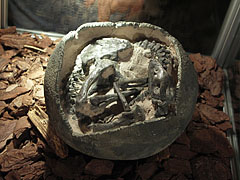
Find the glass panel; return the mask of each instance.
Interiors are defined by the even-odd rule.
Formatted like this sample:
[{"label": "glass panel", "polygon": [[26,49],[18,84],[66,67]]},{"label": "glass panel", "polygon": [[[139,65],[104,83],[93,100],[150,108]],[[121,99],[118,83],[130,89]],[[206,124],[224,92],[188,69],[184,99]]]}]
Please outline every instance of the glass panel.
[{"label": "glass panel", "polygon": [[230,85],[231,96],[233,109],[234,115],[235,125],[236,131],[238,138],[238,144],[240,144],[240,55],[240,49],[239,49],[237,58],[234,63],[234,65],[229,68],[228,69],[228,74]]},{"label": "glass panel", "polygon": [[9,25],[15,25],[20,28],[48,31],[52,31],[62,33],[66,33],[77,28],[80,25],[87,22],[98,21],[114,21],[124,20],[131,21],[146,22],[161,26],[178,39],[183,45],[186,50],[190,52],[200,52],[204,54],[211,54],[215,42],[227,10],[230,0],[222,0],[220,4],[218,0],[180,0],[144,0],[72,0],[9,0]]}]

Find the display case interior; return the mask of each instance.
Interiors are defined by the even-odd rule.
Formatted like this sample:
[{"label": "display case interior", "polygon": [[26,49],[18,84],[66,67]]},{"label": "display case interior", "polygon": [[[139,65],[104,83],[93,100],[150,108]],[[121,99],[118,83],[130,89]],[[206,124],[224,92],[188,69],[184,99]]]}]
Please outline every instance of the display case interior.
[{"label": "display case interior", "polygon": [[[42,178],[75,179],[79,178],[86,179],[151,179],[155,180],[163,178],[168,180],[181,179],[239,179],[240,165],[239,147],[240,139],[240,28],[240,0],[224,0],[220,2],[216,0],[191,1],[163,0],[70,0],[49,1],[29,0],[20,1],[16,0],[0,0],[0,101],[0,179],[31,179]],[[43,79],[50,56],[61,38],[70,31],[74,30],[82,24],[95,21],[126,21],[147,22],[161,27],[178,39],[188,53],[198,75],[199,91],[196,108],[192,120],[182,135],[167,148],[151,157],[132,161],[117,161],[98,159],[80,153],[66,145],[54,132],[54,127],[46,126],[48,119],[43,91]],[[17,26],[17,31],[13,26]]]}]

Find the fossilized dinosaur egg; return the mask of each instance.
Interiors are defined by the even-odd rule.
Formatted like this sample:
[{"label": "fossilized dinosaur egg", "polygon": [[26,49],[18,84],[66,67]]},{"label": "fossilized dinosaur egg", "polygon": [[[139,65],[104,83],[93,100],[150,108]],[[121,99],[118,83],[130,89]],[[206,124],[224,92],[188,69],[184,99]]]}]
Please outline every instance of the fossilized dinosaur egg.
[{"label": "fossilized dinosaur egg", "polygon": [[130,160],[144,158],[156,154],[171,144],[184,131],[192,116],[195,106],[198,91],[197,76],[191,62],[178,41],[161,28],[147,23],[121,22],[114,23],[108,22],[96,22],[82,25],[75,31],[69,32],[59,43],[50,58],[45,76],[44,86],[47,110],[51,124],[55,127],[57,134],[71,147],[85,154],[99,158],[119,160]]}]

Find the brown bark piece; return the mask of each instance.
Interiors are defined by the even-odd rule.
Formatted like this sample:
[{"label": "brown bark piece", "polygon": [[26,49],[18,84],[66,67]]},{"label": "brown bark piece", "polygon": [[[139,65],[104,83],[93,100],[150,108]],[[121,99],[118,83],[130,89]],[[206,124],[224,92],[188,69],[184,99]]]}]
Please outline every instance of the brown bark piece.
[{"label": "brown bark piece", "polygon": [[170,179],[173,180],[188,180],[188,178],[185,178],[187,177],[182,174],[179,174]]},{"label": "brown bark piece", "polygon": [[87,164],[82,156],[73,156],[75,157],[70,157],[63,159],[61,159],[47,158],[47,165],[50,167],[54,174],[65,179],[78,179],[81,175],[84,169],[84,166]]},{"label": "brown bark piece", "polygon": [[162,162],[160,161],[165,160],[169,158],[170,156],[169,147],[166,148],[157,154],[157,161]]},{"label": "brown bark piece", "polygon": [[205,63],[204,64],[206,68],[206,69],[211,70],[216,68],[217,67],[216,60],[209,56],[202,56],[204,57],[204,61]]},{"label": "brown bark piece", "polygon": [[41,37],[43,38],[37,38],[38,42],[37,46],[43,49],[44,49],[52,45],[53,43],[53,41],[47,36],[43,34],[41,34]]},{"label": "brown bark piece", "polygon": [[163,171],[155,175],[152,179],[153,180],[170,180],[170,178],[174,175],[167,173],[169,172]]},{"label": "brown bark piece", "polygon": [[29,93],[19,96],[13,100],[11,104],[12,104],[18,108],[21,108],[23,106],[29,107],[33,105],[34,102],[31,95]]},{"label": "brown bark piece", "polygon": [[212,95],[214,96],[218,96],[220,95],[222,91],[224,75],[223,70],[219,67],[218,66],[217,71],[213,71],[212,69],[211,73],[212,81],[213,81],[211,85],[210,83],[209,86],[208,86]]},{"label": "brown bark piece", "polygon": [[35,84],[34,81],[24,76],[23,76],[21,77],[20,77],[19,81],[19,85],[22,87],[24,87],[28,90],[32,90]]},{"label": "brown bark piece", "polygon": [[15,82],[14,74],[15,76],[14,72],[4,72],[0,73],[0,80],[3,80],[11,82]]},{"label": "brown bark piece", "polygon": [[[123,168],[119,169],[118,167],[119,172],[118,170],[119,173],[117,174],[119,174],[118,177],[122,177],[129,173],[133,171],[134,168],[133,165],[134,164],[126,163]],[[117,163],[116,165],[118,165]]]},{"label": "brown bark piece", "polygon": [[6,82],[4,81],[0,81],[0,90],[3,90],[7,88],[8,86]]},{"label": "brown bark piece", "polygon": [[199,109],[196,105],[194,112],[192,116],[192,120],[195,122],[202,122],[201,117],[199,111]]},{"label": "brown bark piece", "polygon": [[46,68],[49,60],[49,56],[42,56],[41,59],[41,63],[44,69],[45,68]]},{"label": "brown bark piece", "polygon": [[34,85],[33,96],[34,98],[40,100],[40,99],[44,99],[44,89],[43,85],[36,85],[35,87]]},{"label": "brown bark piece", "polygon": [[5,52],[5,51],[2,45],[1,44],[0,42],[0,56],[2,56]]},{"label": "brown bark piece", "polygon": [[199,54],[193,54],[189,55],[190,59],[193,61],[195,69],[199,74],[198,81],[200,86],[209,90],[210,90],[212,96],[219,96],[222,90],[223,77],[224,75],[223,70],[219,67],[217,67],[216,62],[216,60],[210,57],[206,56],[202,56],[202,55],[198,53]]},{"label": "brown bark piece", "polygon": [[0,171],[3,172],[7,172],[11,170],[16,170],[23,167],[27,165],[29,165],[36,161],[38,161],[41,157],[41,156],[37,151],[37,146],[33,144],[27,144],[26,146],[21,149],[14,149],[10,151],[7,151],[1,154],[0,155],[0,165],[1,163]]},{"label": "brown bark piece", "polygon": [[6,34],[1,36],[0,37],[0,42],[6,46],[18,49],[22,49],[24,46],[25,45],[35,45],[36,43],[34,39],[29,36],[29,37],[26,36],[23,38],[24,35],[14,34]]},{"label": "brown bark piece", "polygon": [[204,98],[204,102],[209,105],[213,107],[222,107],[223,105],[224,97],[222,96],[224,95],[220,96],[220,98],[212,96],[209,90],[205,90],[200,96],[203,100]]},{"label": "brown bark piece", "polygon": [[191,174],[192,172],[190,162],[187,160],[174,159],[170,159],[165,162],[164,163],[164,169],[169,172],[173,174],[179,174],[177,173],[187,174]]},{"label": "brown bark piece", "polygon": [[213,96],[219,96],[222,91],[223,81],[223,71],[218,67],[217,71],[213,70],[207,70],[200,74],[199,78],[198,79],[199,84],[203,87],[209,90]]},{"label": "brown bark piece", "polygon": [[16,26],[12,26],[10,27],[9,27],[5,29],[0,29],[0,36],[6,34],[12,34],[16,33]]},{"label": "brown bark piece", "polygon": [[12,90],[13,91],[7,92],[0,92],[0,101],[5,100],[7,100],[15,98],[20,95],[25,93],[29,91],[29,90],[24,87],[17,87]]},{"label": "brown bark piece", "polygon": [[35,79],[42,78],[44,75],[45,74],[42,66],[41,63],[37,63],[33,64],[31,68],[30,68],[28,72],[28,76],[26,76],[30,79]]},{"label": "brown bark piece", "polygon": [[202,62],[202,57],[200,53],[196,53],[198,54],[190,54],[189,56],[190,60],[192,60],[194,64],[194,69],[195,67],[196,72],[200,73],[204,71],[205,69],[205,67],[203,65],[204,62]]},{"label": "brown bark piece", "polygon": [[198,180],[208,179],[209,180],[222,180],[231,179],[230,169],[218,159],[215,159],[203,156],[201,156],[197,158],[193,160],[192,160],[191,164],[192,162],[193,179]]},{"label": "brown bark piece", "polygon": [[20,120],[18,120],[14,129],[14,134],[16,138],[20,138],[18,137],[21,136],[25,130],[31,128],[31,125],[28,120],[28,116],[24,116],[20,118],[18,119]]},{"label": "brown bark piece", "polygon": [[9,111],[5,111],[2,116],[3,120],[13,120],[15,118],[11,116],[8,112]]},{"label": "brown bark piece", "polygon": [[4,101],[0,101],[0,116],[2,114],[7,106],[7,105]]},{"label": "brown bark piece", "polygon": [[17,172],[21,177],[22,180],[26,180],[41,179],[41,178],[43,175],[46,169],[46,166],[44,161],[38,161],[36,162],[31,164],[27,164],[27,165],[17,170]]},{"label": "brown bark piece", "polygon": [[183,132],[179,138],[177,138],[176,142],[175,140],[176,143],[186,145],[188,147],[190,147],[190,140],[186,133],[187,132]]},{"label": "brown bark piece", "polygon": [[23,71],[28,71],[26,70],[30,69],[31,65],[30,67],[30,64],[24,61],[20,60],[14,62],[19,69]]},{"label": "brown bark piece", "polygon": [[157,170],[158,168],[158,166],[156,162],[152,162],[150,163],[145,163],[141,165],[137,168],[137,172],[139,175],[143,180],[147,180],[151,178],[149,177],[152,177]]},{"label": "brown bark piece", "polygon": [[4,176],[5,180],[16,180],[21,179],[21,176],[17,173],[18,172],[14,170],[12,171],[10,171],[5,177]]},{"label": "brown bark piece", "polygon": [[193,157],[197,154],[189,150],[189,148],[187,146],[178,144],[172,144],[170,147],[170,153],[172,157],[180,159],[184,159],[188,160],[193,158]]},{"label": "brown bark piece", "polygon": [[0,72],[3,72],[5,68],[10,62],[10,60],[5,58],[0,57]]},{"label": "brown bark piece", "polygon": [[206,70],[211,70],[216,68],[217,64],[216,65],[216,60],[211,57],[207,56],[204,56],[199,53],[195,54],[191,54],[190,53],[189,58],[192,60],[194,64],[195,70],[199,73],[200,73]]},{"label": "brown bark piece", "polygon": [[112,161],[106,160],[92,159],[86,166],[84,172],[87,174],[97,176],[107,175],[111,175],[112,174],[112,170],[114,166],[114,163]]},{"label": "brown bark piece", "polygon": [[210,126],[207,128],[193,131],[192,135],[190,136],[191,142],[191,150],[198,153],[206,153],[204,154],[214,153],[219,156],[224,157],[232,157],[233,155],[233,150],[225,134],[217,128],[213,126]]},{"label": "brown bark piece", "polygon": [[216,109],[208,105],[204,104],[199,104],[199,112],[201,116],[201,118],[205,118],[210,121],[210,122],[214,124],[216,123],[220,123],[224,121],[229,121],[229,119],[228,115],[227,115],[223,112]]},{"label": "brown bark piece", "polygon": [[6,50],[2,56],[2,57],[6,59],[10,59],[15,56],[19,53],[19,50],[13,49],[9,49],[11,50]]},{"label": "brown bark piece", "polygon": [[217,124],[217,127],[223,131],[224,131],[232,130],[232,124],[228,121],[224,122],[220,124]]},{"label": "brown bark piece", "polygon": [[55,152],[59,157],[64,158],[68,156],[68,148],[66,144],[57,136],[55,131],[53,127],[50,125],[49,121],[48,116],[39,106],[36,105],[28,112],[28,116],[32,122],[39,131],[48,144]]},{"label": "brown bark piece", "polygon": [[6,144],[7,140],[12,139],[13,137],[14,128],[15,128],[17,122],[13,120],[9,120],[7,121],[0,121],[0,151]]},{"label": "brown bark piece", "polygon": [[10,104],[8,108],[12,110],[12,112],[10,114],[17,117],[19,116],[23,116],[26,115],[31,105],[32,106],[34,102],[34,101],[32,97],[32,95],[26,94],[22,95],[21,95],[15,98]]}]

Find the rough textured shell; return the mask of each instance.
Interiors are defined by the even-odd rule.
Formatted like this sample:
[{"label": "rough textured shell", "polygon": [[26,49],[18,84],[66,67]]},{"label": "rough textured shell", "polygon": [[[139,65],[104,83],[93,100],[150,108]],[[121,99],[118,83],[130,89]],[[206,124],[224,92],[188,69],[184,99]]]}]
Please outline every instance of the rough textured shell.
[{"label": "rough textured shell", "polygon": [[[130,160],[148,157],[161,151],[173,142],[184,130],[191,119],[195,106],[198,89],[197,77],[192,64],[179,42],[165,31],[159,27],[145,23],[121,22],[116,23],[106,22],[88,23],[81,26],[75,31],[69,32],[59,43],[51,56],[46,72],[44,86],[47,109],[51,124],[55,127],[58,134],[68,145],[81,152],[91,156],[107,159],[124,160]],[[85,46],[94,39],[103,37],[117,37],[127,39],[134,42],[140,38],[153,38],[161,41],[174,48],[176,54],[179,58],[177,93],[177,112],[176,116],[170,116],[166,118],[162,118],[141,122],[109,131],[105,131],[92,134],[81,134],[78,129],[71,125],[66,117],[63,107],[62,90],[63,86],[62,81],[70,71],[74,64],[76,57]]]}]

